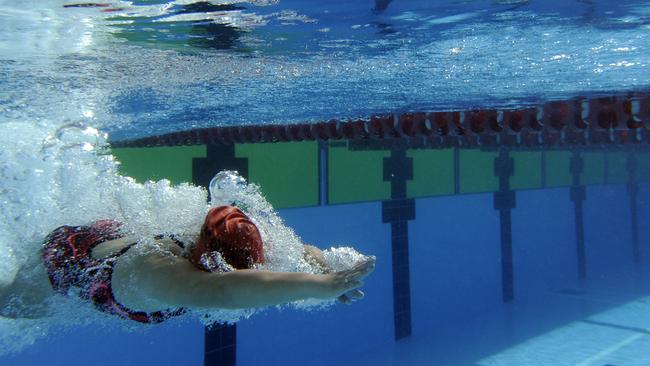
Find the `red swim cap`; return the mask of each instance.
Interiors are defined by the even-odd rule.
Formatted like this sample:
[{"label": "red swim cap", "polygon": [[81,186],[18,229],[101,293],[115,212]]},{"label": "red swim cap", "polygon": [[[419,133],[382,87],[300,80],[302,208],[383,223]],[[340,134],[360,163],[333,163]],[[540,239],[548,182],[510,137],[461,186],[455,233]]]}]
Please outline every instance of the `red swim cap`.
[{"label": "red swim cap", "polygon": [[261,236],[257,228],[241,210],[232,206],[220,206],[210,210],[207,215],[196,244],[192,249],[189,260],[196,267],[204,271],[211,271],[201,263],[201,256],[205,253],[218,251],[226,262],[236,269],[250,269],[254,263],[264,263],[264,254]]}]

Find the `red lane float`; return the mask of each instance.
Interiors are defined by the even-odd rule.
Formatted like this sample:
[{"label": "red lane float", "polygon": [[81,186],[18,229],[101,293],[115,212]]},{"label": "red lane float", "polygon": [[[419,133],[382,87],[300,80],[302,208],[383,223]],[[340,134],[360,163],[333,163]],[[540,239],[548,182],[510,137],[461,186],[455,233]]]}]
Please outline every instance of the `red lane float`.
[{"label": "red lane float", "polygon": [[433,148],[455,146],[478,147],[505,146],[537,148],[547,146],[633,144],[650,141],[650,92],[634,92],[619,95],[601,96],[591,98],[579,97],[566,100],[550,101],[538,106],[518,109],[480,109],[464,111],[439,111],[433,112],[419,111],[374,116],[367,119],[347,120],[332,120],[313,123],[302,123],[285,125],[269,124],[217,127],[178,132],[128,141],[112,142],[115,147],[136,147],[170,145],[219,144],[274,142],[343,140],[358,141],[389,140],[401,139],[418,146]]}]

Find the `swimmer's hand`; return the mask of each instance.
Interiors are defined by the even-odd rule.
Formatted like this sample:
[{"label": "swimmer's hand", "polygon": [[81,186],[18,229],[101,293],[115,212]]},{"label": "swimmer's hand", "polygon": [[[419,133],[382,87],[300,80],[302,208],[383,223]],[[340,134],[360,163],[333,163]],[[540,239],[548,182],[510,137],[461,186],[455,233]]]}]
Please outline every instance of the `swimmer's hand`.
[{"label": "swimmer's hand", "polygon": [[349,304],[352,299],[358,299],[363,297],[363,292],[357,289],[363,285],[363,281],[368,275],[374,271],[376,258],[372,255],[349,269],[329,274],[323,275],[323,286],[319,297],[324,299],[337,298],[343,303]]},{"label": "swimmer's hand", "polygon": [[337,299],[340,303],[348,305],[352,304],[352,302],[358,300],[362,299],[365,295],[364,292],[358,289],[354,289],[344,294],[339,296]]}]

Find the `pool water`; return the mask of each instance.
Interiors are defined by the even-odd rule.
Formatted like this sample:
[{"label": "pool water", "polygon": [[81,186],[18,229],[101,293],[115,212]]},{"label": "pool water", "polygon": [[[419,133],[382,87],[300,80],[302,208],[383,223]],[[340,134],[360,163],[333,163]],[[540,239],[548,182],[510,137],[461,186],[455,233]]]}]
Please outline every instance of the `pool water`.
[{"label": "pool water", "polygon": [[[38,255],[43,236],[61,224],[82,224],[109,217],[125,222],[130,231],[145,238],[165,231],[188,232],[200,228],[209,201],[208,182],[220,170],[236,170],[260,189],[229,191],[248,207],[269,241],[276,243],[271,270],[300,270],[295,249],[302,241],[324,248],[349,246],[377,257],[377,268],[363,288],[367,297],[351,305],[306,303],[248,311],[204,311],[146,328],[99,313],[84,303],[60,296],[47,300],[52,315],[45,319],[0,319],[0,365],[154,364],[163,365],[335,365],[353,363],[390,365],[650,365],[650,246],[648,229],[650,168],[647,148],[650,3],[639,1],[618,2],[462,1],[429,3],[424,1],[308,2],[293,0],[242,2],[146,1],[94,3],[0,0],[0,124],[0,177],[0,280],[6,280],[21,266],[28,277],[39,273]],[[129,142],[170,133],[225,130],[234,126],[282,126],[366,120],[371,129],[373,116],[390,114],[396,121],[410,113],[426,113],[426,133],[376,136],[366,131],[353,136],[302,137],[274,143],[233,139],[223,141],[154,139],[145,147]],[[518,131],[434,134],[434,113],[457,113],[467,128],[473,111],[535,110],[535,120],[552,121],[545,108],[550,102],[581,107],[571,120],[547,135],[552,122],[539,131],[526,127],[538,142],[505,144],[504,136],[520,136]],[[598,126],[591,104],[617,107],[614,123]],[[599,132],[610,139],[594,140]]]}]

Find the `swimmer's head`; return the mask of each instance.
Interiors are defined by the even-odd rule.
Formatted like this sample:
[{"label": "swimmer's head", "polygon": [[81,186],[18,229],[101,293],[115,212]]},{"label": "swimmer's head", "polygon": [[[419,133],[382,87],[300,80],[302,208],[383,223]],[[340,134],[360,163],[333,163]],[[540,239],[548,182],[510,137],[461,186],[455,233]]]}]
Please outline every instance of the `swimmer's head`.
[{"label": "swimmer's head", "polygon": [[217,268],[209,268],[201,258],[204,254],[209,254],[217,251],[229,265],[236,269],[249,269],[255,264],[264,262],[264,254],[261,236],[258,229],[240,209],[232,206],[221,206],[211,209],[208,213],[195,246],[191,249],[189,260],[196,267],[201,270],[210,272],[218,270]]}]

